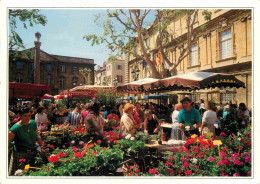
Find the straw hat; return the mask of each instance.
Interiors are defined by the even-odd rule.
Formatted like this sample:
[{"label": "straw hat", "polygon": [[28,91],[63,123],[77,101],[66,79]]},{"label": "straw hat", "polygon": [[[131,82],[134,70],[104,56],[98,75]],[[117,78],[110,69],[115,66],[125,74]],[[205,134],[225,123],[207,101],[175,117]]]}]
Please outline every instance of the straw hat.
[{"label": "straw hat", "polygon": [[134,105],[130,103],[127,103],[124,107],[124,112],[127,112],[129,109],[134,108]]}]

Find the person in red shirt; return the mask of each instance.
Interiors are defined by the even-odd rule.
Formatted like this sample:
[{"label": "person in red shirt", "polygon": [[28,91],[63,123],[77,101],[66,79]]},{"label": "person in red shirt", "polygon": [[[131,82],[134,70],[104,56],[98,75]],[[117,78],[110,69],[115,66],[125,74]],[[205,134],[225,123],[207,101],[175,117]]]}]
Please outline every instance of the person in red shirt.
[{"label": "person in red shirt", "polygon": [[112,110],[111,112],[107,117],[108,120],[112,120],[110,119],[116,120],[116,123],[120,122],[119,121],[119,119],[117,115],[116,114],[115,110]]},{"label": "person in red shirt", "polygon": [[142,127],[144,119],[143,118],[143,112],[141,110],[141,105],[138,101],[135,105],[134,114],[133,113],[134,119],[134,123],[135,125],[139,125],[140,128],[139,129]]}]

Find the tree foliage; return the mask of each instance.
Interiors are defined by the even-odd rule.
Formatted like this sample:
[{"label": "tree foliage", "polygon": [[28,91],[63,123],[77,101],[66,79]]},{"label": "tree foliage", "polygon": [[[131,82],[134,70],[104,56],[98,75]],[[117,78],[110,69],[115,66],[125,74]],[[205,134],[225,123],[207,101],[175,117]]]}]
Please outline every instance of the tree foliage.
[{"label": "tree foliage", "polygon": [[[156,51],[160,50],[164,61],[168,63],[170,73],[176,70],[176,68],[181,61],[190,53],[190,43],[196,39],[197,32],[194,31],[193,27],[195,23],[195,19],[198,13],[198,9],[194,10],[190,9],[191,10],[180,9],[182,10],[172,9],[155,10],[147,9],[117,9],[115,10],[107,10],[105,19],[102,25],[97,21],[101,19],[100,15],[96,16],[96,23],[102,26],[103,30],[103,35],[89,34],[84,36],[83,38],[90,42],[92,46],[95,45],[104,44],[114,53],[123,53],[127,56],[133,55],[138,60],[145,60],[151,69],[152,77],[157,78],[161,78],[162,76],[153,63],[151,57],[153,53],[146,41],[147,38],[152,34],[158,33]],[[178,38],[174,40],[170,39],[172,35],[176,34],[168,28],[170,24],[175,18],[187,16],[187,24],[188,32],[185,39]],[[175,48],[179,47],[183,47],[179,57],[176,63],[170,62],[167,58],[165,48],[170,42]],[[146,20],[152,12],[156,18],[148,27]],[[202,14],[206,20],[210,20],[212,14],[205,9]],[[140,49],[140,53],[136,51],[136,45]]]},{"label": "tree foliage", "polygon": [[85,84],[91,84],[92,83],[91,78],[91,74],[92,70],[89,68],[84,68],[79,70],[80,74],[82,74],[82,76],[83,76],[85,80]]},{"label": "tree foliage", "polygon": [[[25,47],[22,39],[17,31],[16,32],[18,22],[20,22],[22,23],[24,28],[27,29],[28,27],[32,27],[36,24],[39,24],[45,26],[47,23],[47,17],[39,13],[40,10],[36,9],[29,10],[27,9],[10,9],[9,12],[9,49],[11,50],[16,49],[14,50],[25,49]],[[28,54],[24,53],[28,56],[32,54],[27,52]]]}]

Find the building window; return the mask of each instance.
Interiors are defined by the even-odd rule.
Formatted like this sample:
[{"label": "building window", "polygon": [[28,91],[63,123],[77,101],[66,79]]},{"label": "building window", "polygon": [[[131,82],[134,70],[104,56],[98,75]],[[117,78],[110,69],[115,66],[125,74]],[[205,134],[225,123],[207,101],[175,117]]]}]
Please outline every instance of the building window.
[{"label": "building window", "polygon": [[119,83],[123,83],[123,77],[121,75],[117,75],[118,84]]},{"label": "building window", "polygon": [[78,67],[73,66],[72,69],[72,73],[77,73],[78,71]]},{"label": "building window", "polygon": [[221,33],[220,36],[220,53],[221,59],[223,59],[227,58],[232,57],[232,44],[231,33],[231,29],[230,29],[226,31]]},{"label": "building window", "polygon": [[16,69],[23,69],[23,62],[17,61],[16,64]]},{"label": "building window", "polygon": [[117,70],[122,70],[122,65],[117,65]]},{"label": "building window", "polygon": [[60,72],[66,72],[66,68],[65,65],[60,65]]},{"label": "building window", "polygon": [[222,104],[226,103],[230,101],[232,101],[233,97],[233,94],[231,93],[221,93],[221,100]]},{"label": "building window", "polygon": [[52,71],[52,64],[46,64],[46,71]]},{"label": "building window", "polygon": [[77,77],[73,77],[72,80],[72,86],[75,87],[76,87],[78,82],[78,78]]},{"label": "building window", "polygon": [[23,75],[20,73],[19,72],[16,76],[16,82],[21,83],[23,82]]},{"label": "building window", "polygon": [[194,66],[198,64],[197,48],[197,44],[193,44],[191,47],[190,60],[190,66]]},{"label": "building window", "polygon": [[51,86],[51,83],[52,79],[51,75],[47,75],[47,85],[50,86]]},{"label": "building window", "polygon": [[65,88],[65,78],[66,77],[62,76],[60,78],[60,88],[63,89]]}]

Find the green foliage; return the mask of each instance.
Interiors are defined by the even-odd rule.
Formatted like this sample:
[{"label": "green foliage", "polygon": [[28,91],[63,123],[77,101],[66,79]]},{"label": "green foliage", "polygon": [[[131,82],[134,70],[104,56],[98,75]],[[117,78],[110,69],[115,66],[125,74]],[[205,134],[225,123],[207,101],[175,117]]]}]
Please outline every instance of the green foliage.
[{"label": "green foliage", "polygon": [[29,24],[30,27],[33,27],[34,24],[39,24],[45,26],[47,23],[47,17],[39,13],[40,10],[36,9],[30,9],[32,10],[24,9],[9,9],[9,23],[10,28],[9,43],[9,49],[14,49],[12,48],[16,47],[16,49],[23,49],[25,48],[21,37],[20,36],[16,31],[17,25],[17,21],[23,22],[22,23],[25,29],[27,29]]},{"label": "green foliage", "polygon": [[205,20],[208,21],[212,20],[211,19],[212,12],[207,11],[209,10],[205,10],[202,12],[202,16],[203,15]]},{"label": "green foliage", "polygon": [[106,91],[100,90],[98,91],[98,95],[97,97],[100,102],[104,105],[106,106],[104,107],[111,109],[115,106],[116,102],[116,95],[111,94],[110,91]]},{"label": "green foliage", "polygon": [[87,84],[91,84],[92,83],[91,78],[91,74],[92,70],[89,68],[84,68],[79,70],[80,74],[84,77],[86,85]]},{"label": "green foliage", "polygon": [[147,151],[147,147],[145,147],[145,143],[141,140],[135,141],[137,140],[132,140],[120,139],[122,140],[118,140],[117,144],[114,145],[113,148],[118,149],[120,149],[124,151],[126,153],[131,154],[135,153],[134,154],[138,151],[146,152]]}]

